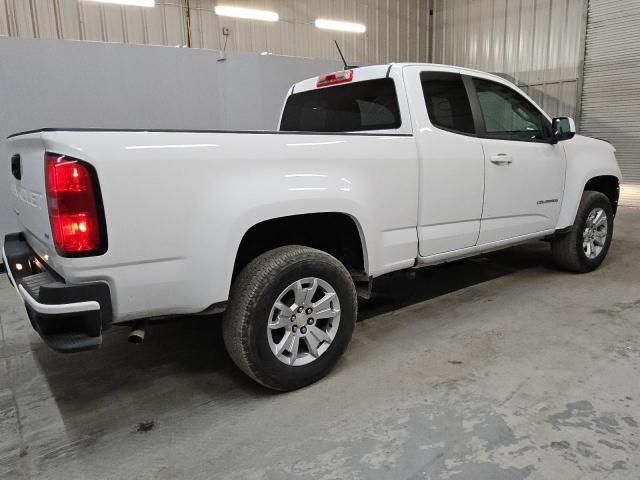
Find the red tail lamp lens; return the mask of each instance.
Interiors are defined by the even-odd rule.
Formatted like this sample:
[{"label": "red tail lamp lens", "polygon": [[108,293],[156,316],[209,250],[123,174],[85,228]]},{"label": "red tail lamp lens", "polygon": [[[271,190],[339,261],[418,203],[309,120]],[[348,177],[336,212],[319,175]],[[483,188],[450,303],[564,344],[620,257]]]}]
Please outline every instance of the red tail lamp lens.
[{"label": "red tail lamp lens", "polygon": [[66,255],[99,253],[104,247],[101,226],[101,218],[98,211],[98,194],[93,170],[87,165],[75,159],[61,155],[53,154],[47,154],[46,162],[48,207],[55,247],[60,255]]}]

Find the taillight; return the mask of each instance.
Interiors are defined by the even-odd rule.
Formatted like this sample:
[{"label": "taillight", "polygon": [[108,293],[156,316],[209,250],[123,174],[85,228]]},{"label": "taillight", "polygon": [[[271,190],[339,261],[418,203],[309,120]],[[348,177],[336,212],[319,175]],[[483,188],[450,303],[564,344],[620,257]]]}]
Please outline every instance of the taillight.
[{"label": "taillight", "polygon": [[350,82],[353,80],[353,70],[345,70],[327,74],[319,75],[316,87],[321,87],[338,84]]},{"label": "taillight", "polygon": [[106,238],[101,207],[98,203],[100,197],[95,172],[92,167],[76,159],[61,155],[48,153],[46,158],[47,194],[49,213],[54,242],[57,252],[63,256],[84,256],[104,253],[106,249]]}]

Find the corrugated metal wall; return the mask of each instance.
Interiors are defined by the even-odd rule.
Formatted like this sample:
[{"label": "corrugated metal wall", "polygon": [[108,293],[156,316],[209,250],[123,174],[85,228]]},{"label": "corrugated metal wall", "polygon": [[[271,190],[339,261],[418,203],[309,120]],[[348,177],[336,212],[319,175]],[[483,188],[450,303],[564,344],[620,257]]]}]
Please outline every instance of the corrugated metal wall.
[{"label": "corrugated metal wall", "polygon": [[[339,39],[350,63],[362,64],[395,61],[428,61],[466,66],[509,75],[551,114],[578,116],[587,0],[223,0],[190,0],[192,47],[220,50],[224,43],[222,26],[231,28],[227,49],[233,52],[261,52],[324,59],[336,59],[332,39]],[[127,7],[74,0],[0,0],[0,34],[18,36],[164,45],[187,45],[186,0],[157,0],[155,8]],[[282,19],[275,24],[218,17],[213,10],[218,3],[276,10]],[[312,23],[317,16],[364,23],[369,30],[363,35],[318,30]]]},{"label": "corrugated metal wall", "polygon": [[582,104],[582,129],[585,134],[608,140],[614,144],[625,181],[640,182],[640,0],[591,0],[589,9]]},{"label": "corrugated metal wall", "polygon": [[577,116],[580,78],[583,58],[587,0],[434,0],[433,14],[434,34],[431,53],[434,62],[460,65],[487,71],[508,74],[537,102],[550,114]]},{"label": "corrugated metal wall", "polygon": [[[270,52],[275,54],[335,60],[337,54],[332,39],[338,39],[350,63],[385,63],[391,61],[426,61],[428,56],[428,0],[224,0],[189,0],[191,16],[192,47],[220,50],[225,42],[221,30],[224,25],[232,30],[226,50],[236,52]],[[0,34],[15,36],[161,45],[187,45],[186,0],[156,0],[156,8],[146,8],[93,3],[80,0],[0,0]],[[217,17],[213,9],[219,3],[272,10],[280,13],[280,22],[272,23]],[[364,34],[328,32],[317,29],[313,23],[319,17],[364,23],[368,31]]]}]

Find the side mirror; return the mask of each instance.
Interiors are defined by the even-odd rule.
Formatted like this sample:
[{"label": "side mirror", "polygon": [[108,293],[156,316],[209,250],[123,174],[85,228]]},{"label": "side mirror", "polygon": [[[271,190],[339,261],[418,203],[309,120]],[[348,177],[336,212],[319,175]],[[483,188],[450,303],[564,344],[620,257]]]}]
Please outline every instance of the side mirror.
[{"label": "side mirror", "polygon": [[553,142],[556,143],[559,141],[566,140],[570,139],[574,137],[576,133],[576,129],[574,120],[569,117],[557,117],[552,120]]}]

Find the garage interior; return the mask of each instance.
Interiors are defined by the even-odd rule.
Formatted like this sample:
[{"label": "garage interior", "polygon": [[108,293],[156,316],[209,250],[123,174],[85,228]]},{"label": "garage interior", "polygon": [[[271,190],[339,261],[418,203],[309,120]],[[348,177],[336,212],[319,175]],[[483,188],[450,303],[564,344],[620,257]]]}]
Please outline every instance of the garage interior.
[{"label": "garage interior", "polygon": [[[9,158],[5,138],[13,133],[52,126],[127,129],[194,129],[274,130],[290,84],[343,67],[333,41],[337,40],[350,65],[414,62],[462,66],[499,74],[515,83],[550,115],[574,117],[578,133],[612,142],[623,176],[613,244],[601,268],[585,276],[562,272],[552,266],[548,243],[538,241],[461,261],[378,278],[371,299],[360,301],[358,321],[351,345],[333,373],[314,385],[283,395],[268,391],[241,375],[224,350],[219,315],[165,321],[149,330],[144,345],[127,344],[128,329],[109,329],[99,351],[62,356],[48,349],[32,329],[21,301],[5,274],[0,275],[0,478],[309,479],[631,479],[640,477],[640,178],[640,5],[636,0],[232,0],[4,0],[0,1],[0,157]],[[9,170],[0,173],[0,236],[17,230],[9,196]],[[215,13],[223,5],[278,13],[278,21],[236,18]],[[352,31],[324,30],[315,25],[316,18],[354,23]]]}]

